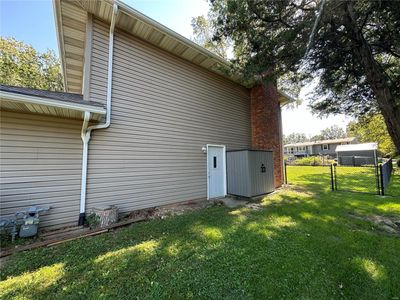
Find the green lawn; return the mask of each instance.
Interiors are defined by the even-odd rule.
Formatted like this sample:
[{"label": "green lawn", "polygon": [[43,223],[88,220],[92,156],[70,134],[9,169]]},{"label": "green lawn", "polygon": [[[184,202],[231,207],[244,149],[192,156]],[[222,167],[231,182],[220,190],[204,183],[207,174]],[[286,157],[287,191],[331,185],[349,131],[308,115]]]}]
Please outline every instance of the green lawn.
[{"label": "green lawn", "polygon": [[[378,194],[376,168],[372,166],[353,167],[347,166],[336,166],[337,190],[340,191],[346,191],[375,194]],[[331,186],[330,166],[309,167],[305,166],[287,166],[288,178],[288,182],[310,186],[311,185],[317,185],[323,188],[327,188]],[[396,170],[389,185],[385,191],[385,195],[400,196],[400,170]]]},{"label": "green lawn", "polygon": [[373,195],[338,192],[330,192],[329,173],[321,173],[321,166],[290,169],[289,177],[295,185],[263,200],[261,210],[246,208],[234,210],[216,206],[197,212],[170,218],[141,223],[113,232],[90,238],[69,242],[59,246],[15,254],[8,260],[1,273],[0,298],[39,299],[82,299],[185,299],[189,298],[270,299],[282,298],[297,299],[400,299],[400,237],[384,233],[374,224],[353,216],[382,215],[400,215],[400,199],[393,197],[384,198]]}]

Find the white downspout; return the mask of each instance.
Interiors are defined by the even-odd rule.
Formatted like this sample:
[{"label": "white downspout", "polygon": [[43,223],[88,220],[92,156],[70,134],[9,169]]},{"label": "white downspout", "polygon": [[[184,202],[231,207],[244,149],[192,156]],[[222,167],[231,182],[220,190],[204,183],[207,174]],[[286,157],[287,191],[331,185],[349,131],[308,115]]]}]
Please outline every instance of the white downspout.
[{"label": "white downspout", "polygon": [[98,129],[104,129],[109,127],[111,122],[111,108],[112,82],[113,60],[113,53],[114,33],[115,23],[117,18],[118,12],[118,4],[114,2],[113,7],[113,12],[110,26],[109,37],[108,60],[107,86],[106,105],[106,119],[105,123],[91,126],[89,127],[87,126],[90,119],[90,113],[86,112],[81,134],[83,145],[82,168],[81,190],[80,201],[80,213],[79,218],[78,225],[83,225],[85,220],[86,202],[87,172],[88,150],[88,146],[91,136],[91,131]]},{"label": "white downspout", "polygon": [[87,170],[88,148],[88,144],[90,139],[90,135],[87,134],[87,130],[90,119],[91,113],[89,112],[85,112],[84,117],[84,121],[82,126],[81,135],[82,140],[83,144],[82,163],[81,186],[80,210],[78,225],[83,225],[85,220],[85,197],[81,197],[86,195]]}]

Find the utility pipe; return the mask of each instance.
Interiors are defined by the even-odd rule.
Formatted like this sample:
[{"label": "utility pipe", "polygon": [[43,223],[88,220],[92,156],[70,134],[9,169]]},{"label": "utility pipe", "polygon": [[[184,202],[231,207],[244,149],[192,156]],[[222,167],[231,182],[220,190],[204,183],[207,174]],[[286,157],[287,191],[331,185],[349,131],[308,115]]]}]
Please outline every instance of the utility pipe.
[{"label": "utility pipe", "polygon": [[111,122],[111,110],[112,82],[113,60],[113,56],[114,30],[116,21],[118,13],[118,4],[114,2],[113,7],[113,12],[110,26],[109,37],[108,60],[107,88],[106,103],[106,119],[105,123],[91,126],[87,127],[89,121],[85,122],[86,118],[90,119],[90,112],[88,116],[86,111],[85,114],[85,119],[82,128],[81,136],[83,143],[82,170],[81,190],[80,201],[80,211],[78,225],[83,225],[85,221],[86,213],[86,199],[87,177],[88,146],[91,136],[91,131],[98,129],[105,129],[109,127]]}]

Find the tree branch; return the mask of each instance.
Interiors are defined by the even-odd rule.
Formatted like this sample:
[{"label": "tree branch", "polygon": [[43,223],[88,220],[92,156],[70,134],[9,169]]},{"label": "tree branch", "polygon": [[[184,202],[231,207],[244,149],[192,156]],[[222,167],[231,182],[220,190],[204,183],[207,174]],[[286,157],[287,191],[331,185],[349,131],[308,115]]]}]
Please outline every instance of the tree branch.
[{"label": "tree branch", "polygon": [[389,47],[383,46],[385,45],[374,43],[369,44],[372,46],[374,46],[380,48],[387,52],[387,53],[392,55],[393,56],[397,58],[400,58],[400,54],[395,52],[396,51],[394,51]]},{"label": "tree branch", "polygon": [[369,17],[372,13],[372,12],[370,9],[366,14],[364,19],[362,23],[360,28],[359,29],[360,33],[362,31],[364,27],[367,23]]},{"label": "tree branch", "polygon": [[247,0],[247,3],[252,13],[254,13],[257,17],[258,18],[264,22],[268,23],[272,23],[279,22],[284,25],[288,28],[292,29],[294,26],[291,25],[284,21],[280,15],[278,18],[268,18],[261,16],[260,12],[257,9],[256,5],[251,0]]}]

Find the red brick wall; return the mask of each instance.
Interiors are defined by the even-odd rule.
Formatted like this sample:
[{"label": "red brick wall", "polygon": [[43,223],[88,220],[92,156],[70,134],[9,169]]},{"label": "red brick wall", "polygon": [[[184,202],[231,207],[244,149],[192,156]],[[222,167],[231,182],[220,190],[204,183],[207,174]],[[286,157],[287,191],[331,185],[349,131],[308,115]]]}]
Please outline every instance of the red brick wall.
[{"label": "red brick wall", "polygon": [[280,187],[283,183],[283,156],[282,133],[281,108],[278,99],[278,92],[274,83],[270,82],[263,85],[259,85],[252,88],[251,93],[251,113],[252,135],[252,148],[256,150],[272,150],[274,154],[274,165],[275,187]]}]

